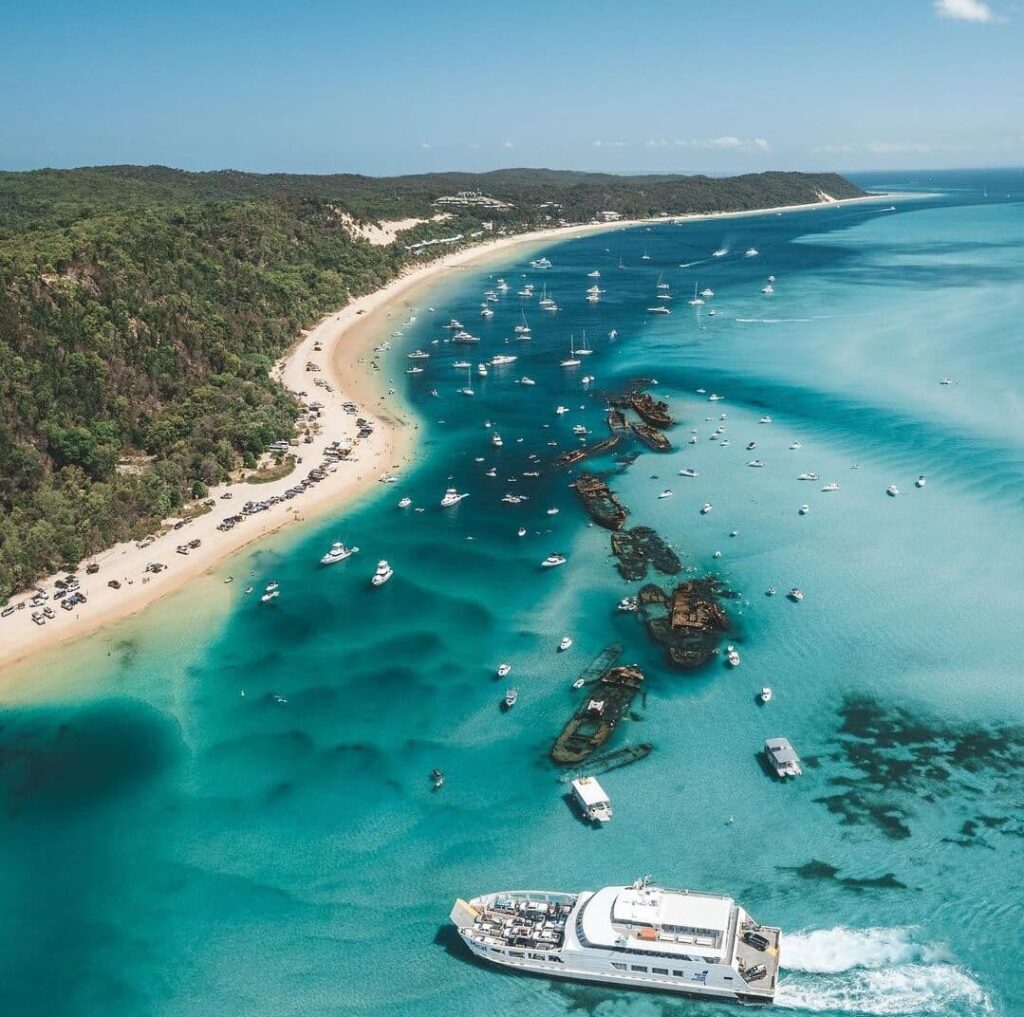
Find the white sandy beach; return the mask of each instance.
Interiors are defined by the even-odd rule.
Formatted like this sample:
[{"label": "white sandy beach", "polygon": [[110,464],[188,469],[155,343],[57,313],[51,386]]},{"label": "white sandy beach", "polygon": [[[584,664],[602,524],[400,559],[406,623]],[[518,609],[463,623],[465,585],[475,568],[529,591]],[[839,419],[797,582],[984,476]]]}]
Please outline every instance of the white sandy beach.
[{"label": "white sandy beach", "polygon": [[[326,317],[301,339],[274,371],[286,387],[324,405],[320,417],[321,430],[313,444],[300,444],[294,451],[302,461],[291,474],[275,482],[256,484],[241,482],[209,489],[216,506],[181,530],[170,529],[144,549],[132,543],[118,544],[88,559],[101,567],[95,575],[78,574],[88,602],[66,612],[51,598],[55,617],[42,625],[34,624],[28,607],[0,620],[0,670],[4,670],[38,652],[95,631],[138,612],[198,576],[207,574],[238,550],[293,522],[324,516],[365,494],[387,473],[398,473],[408,467],[414,454],[416,425],[397,395],[388,395],[388,380],[371,365],[373,344],[388,338],[412,312],[424,290],[453,272],[495,260],[506,260],[516,250],[595,232],[629,228],[643,224],[732,217],[895,199],[890,195],[735,213],[665,217],[551,229],[501,238],[453,253],[412,270],[372,294],[357,299]],[[353,401],[374,426],[372,437],[358,442],[351,457],[300,496],[248,517],[227,533],[216,529],[223,518],[239,511],[243,503],[282,494],[323,461],[325,448],[333,441],[356,437],[355,417],[341,408],[345,401]],[[198,539],[202,544],[185,556],[176,553],[177,544]],[[40,581],[36,587],[52,593],[58,574]],[[147,575],[145,566],[155,561],[167,567],[156,575]],[[316,376],[328,379],[333,391],[313,385]],[[322,367],[320,376],[306,372],[307,361]],[[9,603],[27,601],[31,593],[14,596]],[[120,589],[108,587],[109,580],[118,580]]]}]

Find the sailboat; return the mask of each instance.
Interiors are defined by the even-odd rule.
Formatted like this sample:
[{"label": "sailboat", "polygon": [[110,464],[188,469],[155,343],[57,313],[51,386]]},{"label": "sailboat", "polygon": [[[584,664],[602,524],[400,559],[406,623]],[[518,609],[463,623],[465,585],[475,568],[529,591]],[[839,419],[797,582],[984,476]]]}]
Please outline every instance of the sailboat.
[{"label": "sailboat", "polygon": [[468,363],[466,364],[467,378],[466,386],[458,390],[462,394],[466,396],[472,396],[475,394],[471,384],[471,377],[472,365]]},{"label": "sailboat", "polygon": [[625,269],[626,266],[624,265],[623,260],[620,255],[618,266],[619,269]]},{"label": "sailboat", "polygon": [[650,260],[650,256],[648,253],[646,247],[641,257],[641,260]]},{"label": "sailboat", "polygon": [[694,294],[692,299],[688,301],[690,306],[696,306],[703,305],[704,301],[698,294],[698,285],[695,281],[694,286]]},{"label": "sailboat", "polygon": [[584,329],[583,336],[583,346],[575,351],[575,355],[580,356],[588,356],[592,354],[593,350],[589,349],[586,344],[586,334]]},{"label": "sailboat", "polygon": [[570,338],[570,357],[561,361],[560,366],[565,367],[570,367],[579,366],[581,362],[576,355],[576,351],[574,347],[574,341],[572,335]]},{"label": "sailboat", "polygon": [[531,330],[525,317],[525,309],[522,312],[522,322],[514,327],[514,331],[518,336],[526,338],[530,337]]}]

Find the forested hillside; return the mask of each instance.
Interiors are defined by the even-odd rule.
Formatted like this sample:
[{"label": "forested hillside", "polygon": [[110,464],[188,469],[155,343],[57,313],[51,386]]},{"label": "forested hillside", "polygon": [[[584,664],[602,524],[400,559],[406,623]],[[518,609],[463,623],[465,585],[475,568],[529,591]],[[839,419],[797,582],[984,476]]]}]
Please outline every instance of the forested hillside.
[{"label": "forested hillside", "polygon": [[[159,167],[105,167],[79,170],[0,174],[0,599],[57,567],[144,531],[260,452],[269,441],[290,434],[297,410],[291,397],[268,377],[268,370],[304,325],[393,277],[412,256],[405,248],[409,240],[457,232],[479,232],[483,218],[510,232],[550,222],[555,201],[558,218],[586,222],[602,209],[630,216],[749,208],[816,200],[819,189],[835,197],[856,196],[860,190],[836,175],[767,174],[720,180],[698,177],[628,177],[524,170],[392,178],[190,173]],[[349,234],[345,216],[363,222],[435,215],[437,197],[461,190],[479,190],[509,205],[500,211],[461,209],[455,219],[418,226],[394,244],[380,248]]]}]

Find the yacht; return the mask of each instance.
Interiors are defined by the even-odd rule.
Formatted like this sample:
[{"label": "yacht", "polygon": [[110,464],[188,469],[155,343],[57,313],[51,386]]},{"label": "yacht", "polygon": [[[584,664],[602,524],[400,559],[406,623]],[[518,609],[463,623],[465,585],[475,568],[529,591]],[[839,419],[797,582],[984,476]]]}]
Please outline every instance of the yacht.
[{"label": "yacht", "polygon": [[584,346],[575,350],[575,355],[580,356],[590,356],[594,351],[586,346],[586,334],[584,330],[583,337]]},{"label": "yacht", "polygon": [[829,482],[821,488],[822,492],[835,492],[840,490],[840,485],[836,482]]},{"label": "yacht", "polygon": [[663,281],[663,275],[659,273],[659,278],[656,287],[659,290],[666,290],[666,291],[670,289],[670,284]]},{"label": "yacht", "polygon": [[485,303],[481,308],[480,315],[486,319],[493,317],[495,312],[488,306]]},{"label": "yacht", "polygon": [[755,459],[750,461],[745,464],[749,467],[758,468],[764,468],[766,465],[764,461],[760,459]]},{"label": "yacht", "polygon": [[788,739],[780,737],[766,740],[764,747],[764,755],[770,767],[780,779],[802,775],[802,770],[799,758]]},{"label": "yacht", "polygon": [[582,436],[586,436],[588,433],[586,426],[582,424],[578,424],[573,426],[572,430],[575,435]]},{"label": "yacht", "polygon": [[375,572],[371,579],[371,585],[375,587],[385,584],[393,575],[393,569],[386,560],[380,560]]},{"label": "yacht", "polygon": [[423,374],[423,369],[417,366],[411,366],[406,369],[405,373],[410,375]]},{"label": "yacht", "polygon": [[694,295],[688,302],[690,306],[699,306],[704,304],[704,300],[698,294],[697,284],[695,281],[694,286]]},{"label": "yacht", "polygon": [[498,432],[493,432],[491,436],[491,442],[492,446],[497,447],[501,447],[503,444],[503,440]]},{"label": "yacht", "polygon": [[566,413],[570,412],[569,408],[559,404],[555,411],[557,415],[562,415]]},{"label": "yacht", "polygon": [[712,253],[712,257],[721,257],[725,256],[728,252],[728,250],[724,248],[719,248]]},{"label": "yacht", "polygon": [[466,345],[480,343],[480,338],[461,330],[452,337],[452,342],[458,344]]},{"label": "yacht", "polygon": [[504,278],[499,277],[496,282],[496,290],[500,293],[507,293],[509,290],[509,286]]},{"label": "yacht", "polygon": [[572,367],[580,365],[581,361],[576,355],[573,338],[571,336],[570,343],[570,357],[565,359],[560,362],[560,366],[565,367]]},{"label": "yacht", "polygon": [[463,329],[463,326],[461,322],[455,318],[451,318],[448,324],[444,328],[454,331],[458,331]]},{"label": "yacht", "polygon": [[721,395],[716,393],[711,393],[708,397],[708,401],[721,401],[725,397]]},{"label": "yacht", "polygon": [[894,484],[890,484],[886,490],[887,495],[891,497],[897,497],[900,493],[898,487]]},{"label": "yacht", "polygon": [[514,687],[510,687],[506,691],[502,706],[506,710],[510,710],[516,704],[518,697],[518,689]]},{"label": "yacht", "polygon": [[678,471],[678,475],[683,477],[694,478],[698,477],[698,472],[691,468],[685,468]]},{"label": "yacht", "polygon": [[590,278],[599,279],[601,276],[599,270],[595,270],[587,274],[587,277]]},{"label": "yacht", "polygon": [[277,598],[280,592],[276,583],[271,583],[266,588],[261,597],[261,603],[267,603]]},{"label": "yacht", "polygon": [[520,537],[524,537],[527,531],[525,527],[520,527],[517,531],[517,535]]},{"label": "yacht", "polygon": [[511,665],[508,663],[501,663],[497,669],[497,678],[505,678],[511,671]]},{"label": "yacht", "polygon": [[414,360],[421,359],[430,359],[430,353],[417,349],[407,355],[408,359]]},{"label": "yacht", "polygon": [[740,655],[733,645],[729,645],[727,648],[727,662],[731,668],[740,665]]},{"label": "yacht", "polygon": [[471,362],[466,361],[462,360],[457,361],[453,362],[452,367],[455,369],[471,369],[472,365]]},{"label": "yacht", "polygon": [[810,510],[810,506],[807,503],[800,505],[799,512],[800,515],[804,515],[808,514]]},{"label": "yacht", "polygon": [[320,562],[323,565],[330,565],[342,561],[359,551],[357,547],[347,548],[343,542],[334,542],[331,546],[330,550],[321,557]]},{"label": "yacht", "polygon": [[573,799],[583,818],[587,821],[601,823],[607,822],[612,818],[613,812],[610,801],[607,794],[595,778],[588,776],[582,776],[571,781]]},{"label": "yacht", "polygon": [[546,510],[546,515],[553,516],[558,514],[560,510],[556,507],[553,507]]},{"label": "yacht", "polygon": [[664,489],[658,496],[659,499],[669,498],[673,496],[673,492],[669,489]]},{"label": "yacht", "polygon": [[522,497],[510,493],[506,493],[501,500],[503,503],[514,504],[519,504],[523,501]]},{"label": "yacht", "polygon": [[524,312],[522,322],[516,325],[514,329],[515,334],[522,337],[527,337],[531,334],[531,329],[525,318],[525,314]]},{"label": "yacht", "polygon": [[711,503],[704,503],[700,510],[700,514],[707,514],[711,512],[713,507]]},{"label": "yacht", "polygon": [[758,924],[732,897],[687,890],[662,889],[643,878],[628,886],[608,886],[595,891],[563,892],[505,890],[455,902],[450,917],[464,943],[475,957],[502,967],[582,983],[600,983],[630,990],[643,989],[749,1004],[773,1003],[779,974],[781,929]]},{"label": "yacht", "polygon": [[492,357],[490,361],[491,366],[502,366],[516,362],[518,358],[516,355],[504,354],[500,354]]},{"label": "yacht", "polygon": [[456,505],[463,499],[468,496],[468,493],[460,493],[454,488],[448,488],[441,501],[441,507],[450,507]]},{"label": "yacht", "polygon": [[787,595],[793,602],[801,602],[804,598],[804,594],[802,590],[798,588],[792,588]]},{"label": "yacht", "polygon": [[707,287],[701,291],[700,295],[706,299],[714,298],[714,291],[709,287]]},{"label": "yacht", "polygon": [[571,637],[565,636],[560,640],[558,647],[559,652],[563,652],[569,649],[573,645],[573,641]]},{"label": "yacht", "polygon": [[947,376],[942,378],[939,385],[948,386],[953,384],[952,379]]},{"label": "yacht", "polygon": [[663,305],[655,305],[657,306],[647,307],[647,312],[654,314],[662,314],[666,315],[671,314],[671,310],[667,307]]},{"label": "yacht", "polygon": [[412,503],[411,497],[405,496],[398,502],[398,507],[403,509],[409,507]]},{"label": "yacht", "polygon": [[816,481],[820,479],[820,475],[812,472],[805,472],[798,475],[797,479],[803,481]]},{"label": "yacht", "polygon": [[557,567],[565,564],[567,560],[566,556],[564,554],[556,553],[551,553],[541,562],[541,566],[545,568]]},{"label": "yacht", "polygon": [[802,444],[798,441],[792,443],[789,447],[790,450],[798,450],[802,448]]},{"label": "yacht", "polygon": [[770,295],[774,293],[774,289],[771,283],[766,283],[761,289],[762,294]]},{"label": "yacht", "polygon": [[488,374],[487,367],[484,363],[479,363],[477,366],[477,375],[480,377],[487,377]]},{"label": "yacht", "polygon": [[923,488],[926,483],[926,479],[925,475],[920,475],[915,482],[915,486],[918,488]]},{"label": "yacht", "polygon": [[762,704],[766,704],[772,700],[772,690],[770,686],[763,686],[758,694],[758,699]]},{"label": "yacht", "polygon": [[530,261],[530,267],[537,269],[547,269],[552,267],[552,262],[545,257],[541,257],[541,258]]},{"label": "yacht", "polygon": [[745,257],[753,257],[758,255],[759,253],[757,249],[753,247],[749,247],[745,252]]}]

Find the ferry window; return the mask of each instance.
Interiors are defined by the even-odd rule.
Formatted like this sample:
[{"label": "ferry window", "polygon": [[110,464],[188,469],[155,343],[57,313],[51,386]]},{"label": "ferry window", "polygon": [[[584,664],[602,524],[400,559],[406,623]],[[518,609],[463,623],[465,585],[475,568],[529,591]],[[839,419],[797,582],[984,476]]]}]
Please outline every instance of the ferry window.
[{"label": "ferry window", "polygon": [[646,966],[636,965],[631,965],[630,968],[631,971],[647,973],[648,969]]},{"label": "ferry window", "polygon": [[509,953],[510,956],[519,957],[524,957],[524,953],[522,951],[518,951],[510,950]]},{"label": "ferry window", "polygon": [[654,974],[668,975],[669,972],[668,969],[655,967],[651,969]]},{"label": "ferry window", "polygon": [[623,963],[617,962],[612,962],[613,968],[620,970],[627,970],[627,965]]},{"label": "ferry window", "polygon": [[673,976],[678,977],[683,977],[683,972],[680,970],[673,970],[672,972]]},{"label": "ferry window", "polygon": [[733,980],[733,976],[723,976],[724,980]]}]

